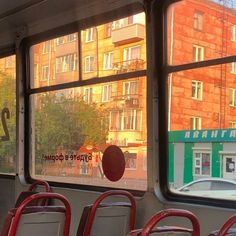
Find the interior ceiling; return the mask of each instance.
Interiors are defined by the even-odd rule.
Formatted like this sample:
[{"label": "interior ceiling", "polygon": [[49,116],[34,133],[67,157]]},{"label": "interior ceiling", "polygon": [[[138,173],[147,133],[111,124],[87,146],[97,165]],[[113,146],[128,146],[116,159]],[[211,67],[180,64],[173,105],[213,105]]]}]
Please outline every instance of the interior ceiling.
[{"label": "interior ceiling", "polygon": [[44,0],[14,0],[10,1],[6,0],[1,0],[0,3],[0,19],[2,19],[13,14],[18,12],[25,8],[30,7],[41,2],[46,1]]},{"label": "interior ceiling", "polygon": [[[79,0],[66,0],[68,1],[62,0],[1,0],[0,3],[0,22],[5,20],[9,20],[13,19],[18,15],[31,15],[31,21],[33,21],[39,19],[43,17],[52,15],[53,14],[57,14],[61,12],[72,8],[78,6],[83,2],[84,5],[87,1]],[[38,11],[37,13],[37,9],[41,9]],[[30,14],[30,12],[32,13],[34,14]]]},{"label": "interior ceiling", "polygon": [[122,7],[135,2],[141,2],[141,0],[72,0],[0,0],[0,48],[5,45],[14,43],[15,38],[15,33],[22,27],[27,27],[28,31],[28,35],[31,35],[57,27],[61,25],[64,25],[82,18],[86,18],[91,16],[106,12],[112,9]]}]

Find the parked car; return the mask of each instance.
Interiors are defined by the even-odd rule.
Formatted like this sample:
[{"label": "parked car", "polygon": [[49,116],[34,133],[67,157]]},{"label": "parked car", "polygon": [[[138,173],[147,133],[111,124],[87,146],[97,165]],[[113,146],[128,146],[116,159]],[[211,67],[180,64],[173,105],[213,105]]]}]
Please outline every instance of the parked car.
[{"label": "parked car", "polygon": [[204,178],[196,180],[195,180],[177,189],[177,192],[180,193],[190,195],[202,196],[206,197],[210,197],[215,198],[213,197],[221,198],[225,198],[236,199],[236,181],[219,178]]}]

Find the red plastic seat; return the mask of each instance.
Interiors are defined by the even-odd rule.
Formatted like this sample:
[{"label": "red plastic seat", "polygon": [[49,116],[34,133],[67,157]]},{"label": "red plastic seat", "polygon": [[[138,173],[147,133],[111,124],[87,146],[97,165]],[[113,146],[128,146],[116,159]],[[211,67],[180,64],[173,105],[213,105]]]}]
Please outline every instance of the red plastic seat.
[{"label": "red plastic seat", "polygon": [[[199,236],[200,234],[200,226],[198,221],[195,215],[192,213],[186,210],[176,209],[166,209],[168,210],[163,210],[159,212],[155,215],[147,222],[143,228],[144,229],[134,230],[129,233],[129,236],[147,236],[154,233],[177,232],[175,233],[189,233],[194,236]],[[173,217],[171,216],[177,217],[181,217],[186,218],[190,220],[192,224],[192,229],[186,228],[185,227],[169,226],[155,227],[155,225],[163,219],[169,217]]]},{"label": "red plastic seat", "polygon": [[227,219],[227,220],[223,225],[220,230],[216,230],[216,231],[210,233],[209,236],[221,236],[236,235],[236,228],[232,228],[232,227],[236,222],[236,215],[232,215],[231,217]]},{"label": "red plastic seat", "polygon": [[[136,209],[136,205],[134,197],[129,192],[121,190],[112,190],[104,193],[99,196],[93,204],[85,207],[81,217],[80,222],[77,233],[77,236],[87,236],[100,235],[106,236],[109,235],[118,236],[126,235],[129,231],[134,229]],[[119,196],[126,197],[130,202],[117,202],[101,203],[104,199],[111,196]]]},{"label": "red plastic seat", "polygon": [[[39,192],[35,191],[36,187],[42,185],[44,188],[44,192],[51,192],[50,186],[49,186],[48,182],[41,180],[37,180],[31,185],[27,191],[22,191],[19,195],[17,199],[15,204],[15,208],[19,207],[20,204],[28,197],[34,194],[38,193]],[[48,201],[42,200],[44,201],[38,200],[37,201],[31,202],[31,205],[37,206],[38,205],[47,205],[48,203]]]},{"label": "red plastic seat", "polygon": [[[71,219],[71,208],[69,203],[67,199],[63,196],[59,194],[55,193],[38,193],[28,197],[22,202],[18,208],[15,208],[9,211],[5,220],[4,227],[1,233],[1,236],[18,236],[29,235],[36,234],[34,235],[55,236],[69,236],[70,223]],[[56,199],[61,201],[64,206],[31,206],[31,202],[39,200],[48,200],[50,199]]]}]

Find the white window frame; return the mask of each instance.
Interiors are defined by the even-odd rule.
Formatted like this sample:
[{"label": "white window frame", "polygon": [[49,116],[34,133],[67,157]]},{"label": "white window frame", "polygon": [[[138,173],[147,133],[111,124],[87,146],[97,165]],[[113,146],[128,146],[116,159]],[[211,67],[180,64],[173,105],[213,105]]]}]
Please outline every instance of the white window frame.
[{"label": "white window frame", "polygon": [[[111,131],[141,131],[142,119],[142,111],[135,109],[125,109],[127,110],[119,111],[114,111],[110,112],[110,116],[109,129]],[[117,124],[115,128],[113,128],[111,123],[112,121],[112,113],[116,114],[116,123],[119,122],[118,125]],[[130,126],[128,128],[125,124],[125,119],[130,122]],[[138,120],[139,119],[141,120]]]},{"label": "white window frame", "polygon": [[113,52],[108,52],[104,53],[104,59],[103,68],[104,70],[108,70],[113,69]]},{"label": "white window frame", "polygon": [[231,62],[230,67],[230,73],[232,74],[236,74],[236,62]]},{"label": "white window frame", "polygon": [[[132,95],[135,96],[138,94],[138,82],[137,80],[133,80],[131,81],[127,81],[123,82],[123,95],[127,96],[126,97],[126,98],[130,98]],[[135,92],[134,94],[131,90],[133,89],[135,88],[136,91]],[[133,87],[133,86],[136,86],[134,88]],[[133,83],[134,85],[132,85]]]},{"label": "white window frame", "polygon": [[202,118],[200,117],[191,117],[190,122],[191,120],[191,124],[192,130],[201,130],[202,128]]},{"label": "white window frame", "polygon": [[86,87],[88,88],[84,88],[84,93],[83,100],[86,102],[84,103],[91,104],[93,101],[93,88],[91,87]]},{"label": "white window frame", "polygon": [[62,56],[56,58],[56,73],[60,73],[74,71],[77,69],[77,54],[75,53],[73,54],[69,54]]},{"label": "white window frame", "polygon": [[197,45],[193,45],[193,60],[194,62],[203,61],[204,59],[204,47]]},{"label": "white window frame", "polygon": [[94,28],[92,27],[93,28],[89,28],[85,30],[85,41],[86,43],[91,42],[95,41],[94,40]]},{"label": "white window frame", "polygon": [[46,54],[50,52],[51,50],[51,41],[50,40],[48,41],[43,42],[43,54]]},{"label": "white window frame", "polygon": [[111,101],[112,91],[112,84],[107,84],[103,86],[102,89],[102,102],[107,102]]},{"label": "white window frame", "polygon": [[230,91],[229,96],[230,100],[229,105],[232,107],[236,107],[236,88],[230,88]]},{"label": "white window frame", "polygon": [[[193,176],[200,176],[209,177],[211,176],[212,162],[212,153],[209,149],[205,150],[203,149],[199,149],[195,148],[193,151]],[[202,164],[203,160],[203,154],[205,154],[209,155],[209,174],[203,174]],[[196,173],[196,168],[199,168],[200,172],[201,173]],[[198,157],[197,155],[198,153]]]},{"label": "white window frame", "polygon": [[236,42],[236,25],[232,25],[231,28],[231,41]]},{"label": "white window frame", "polygon": [[[202,100],[203,96],[203,83],[202,81],[192,80],[192,99],[198,100]],[[193,91],[194,89],[194,93]]]},{"label": "white window frame", "polygon": [[63,36],[56,38],[56,44],[57,46],[61,45],[65,43],[65,39],[64,36]]},{"label": "white window frame", "polygon": [[[129,64],[134,60],[139,60],[141,57],[141,47],[140,45],[136,45],[136,46],[124,48],[124,54],[123,58],[124,62],[127,62],[125,63]],[[134,58],[132,52],[132,50],[137,49],[137,47],[139,51],[138,55],[139,56]]]},{"label": "white window frame", "polygon": [[[124,130],[139,131],[140,129],[140,127],[138,127],[138,124],[142,125],[141,124],[142,115],[141,117],[141,111],[134,109],[128,109],[130,110],[126,109],[128,110],[124,110],[122,114],[122,120],[121,129]],[[125,123],[125,118],[130,124],[128,128]],[[139,115],[138,117],[139,112],[140,114],[140,121],[138,122]]]},{"label": "white window frame", "polygon": [[134,23],[134,16],[128,16],[130,17],[126,17],[115,21],[113,21],[112,26],[112,30],[113,30],[125,27],[129,25],[135,24]]},{"label": "white window frame", "polygon": [[86,73],[90,72],[94,72],[95,68],[94,69],[95,64],[94,66],[95,61],[95,57],[93,56],[86,56],[85,59],[85,71]]},{"label": "white window frame", "polygon": [[77,38],[77,34],[75,33],[74,33],[67,35],[66,39],[67,37],[67,42],[72,42],[76,40]]},{"label": "white window frame", "polygon": [[43,67],[42,65],[42,74],[41,79],[42,81],[46,81],[49,80],[49,66],[48,65],[44,65]]},{"label": "white window frame", "polygon": [[[122,115],[123,117],[122,113],[123,115],[122,111],[118,110],[116,111],[110,111],[109,120],[109,131],[121,131],[122,129]],[[112,117],[114,118],[115,116],[115,127],[111,126],[113,125],[112,122]]]}]

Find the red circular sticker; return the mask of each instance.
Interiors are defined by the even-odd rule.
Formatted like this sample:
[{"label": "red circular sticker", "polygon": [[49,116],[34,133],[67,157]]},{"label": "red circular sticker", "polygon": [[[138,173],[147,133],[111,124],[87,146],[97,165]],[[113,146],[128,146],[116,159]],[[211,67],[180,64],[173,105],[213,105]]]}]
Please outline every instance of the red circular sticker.
[{"label": "red circular sticker", "polygon": [[122,151],[118,146],[112,145],[105,149],[102,160],[102,165],[104,174],[109,180],[114,182],[120,180],[122,177],[124,173],[125,169],[125,160],[124,155]]}]

